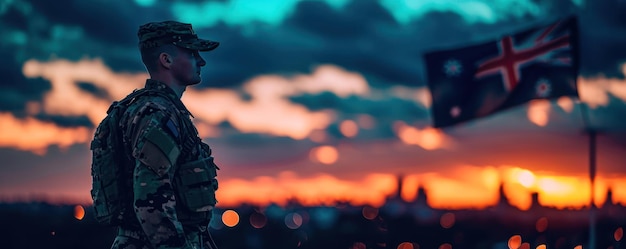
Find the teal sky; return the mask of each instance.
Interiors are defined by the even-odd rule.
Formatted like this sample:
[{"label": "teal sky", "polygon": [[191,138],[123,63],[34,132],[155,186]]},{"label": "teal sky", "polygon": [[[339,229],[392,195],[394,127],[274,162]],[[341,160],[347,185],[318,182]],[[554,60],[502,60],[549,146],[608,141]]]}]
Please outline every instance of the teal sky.
[{"label": "teal sky", "polygon": [[[469,23],[487,23],[491,24],[513,16],[519,17],[527,15],[535,17],[546,14],[546,9],[542,8],[545,4],[524,0],[380,0],[379,2],[399,23],[406,24],[421,17],[426,14],[435,11],[456,13]],[[293,12],[297,4],[304,0],[269,0],[261,1],[234,0],[230,1],[178,2],[172,3],[172,13],[181,20],[201,26],[214,26],[220,21],[230,25],[244,25],[254,21],[274,25],[278,25]],[[325,3],[337,10],[343,8],[351,0],[305,0],[309,2],[317,1]],[[156,0],[134,0],[139,6],[151,7],[160,3]],[[573,4],[581,6],[584,0],[570,0]]]}]

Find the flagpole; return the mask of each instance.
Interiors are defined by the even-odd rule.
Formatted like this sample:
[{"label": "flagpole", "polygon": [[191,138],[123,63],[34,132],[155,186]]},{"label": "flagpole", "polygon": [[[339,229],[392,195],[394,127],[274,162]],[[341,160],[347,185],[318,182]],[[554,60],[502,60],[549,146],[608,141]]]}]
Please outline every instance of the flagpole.
[{"label": "flagpole", "polygon": [[585,128],[585,132],[589,135],[589,167],[590,189],[590,205],[589,216],[590,214],[589,223],[589,249],[596,249],[596,216],[595,193],[596,163],[596,140],[597,132],[590,124],[589,115],[589,111],[586,104],[580,103],[581,108],[581,112]]}]

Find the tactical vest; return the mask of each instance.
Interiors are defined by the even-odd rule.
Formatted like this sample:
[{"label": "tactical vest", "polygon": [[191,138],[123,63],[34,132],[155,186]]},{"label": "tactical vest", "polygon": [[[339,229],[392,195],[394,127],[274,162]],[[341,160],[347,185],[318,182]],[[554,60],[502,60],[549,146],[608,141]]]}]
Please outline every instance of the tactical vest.
[{"label": "tactical vest", "polygon": [[212,207],[216,205],[217,201],[215,196],[215,192],[218,188],[218,183],[216,179],[218,167],[214,162],[211,150],[209,146],[201,141],[195,128],[189,118],[183,118],[182,130],[186,133],[181,136],[182,151],[178,161],[172,182],[175,187],[176,200],[183,205],[184,209],[176,208],[177,216],[183,225],[194,226],[199,225],[204,226],[209,224],[212,214]]},{"label": "tactical vest", "polygon": [[[127,108],[140,97],[151,95],[160,95],[169,100],[181,110],[186,110],[180,100],[176,101],[160,91],[145,89],[135,91],[122,100],[114,102],[107,111],[107,115],[97,128],[90,146],[92,153],[92,164],[91,168],[92,180],[92,186],[91,193],[96,220],[104,224],[112,225],[139,226],[133,207],[133,175],[135,159],[129,156],[126,146],[123,142],[123,132],[120,128],[120,121]],[[183,117],[181,127],[183,134],[178,141],[182,148],[181,155],[176,162],[172,181],[178,202],[176,210],[179,220],[185,225],[207,225],[212,215],[209,208],[216,204],[215,192],[217,189],[216,170],[219,169],[213,160],[209,146],[202,143],[195,128],[188,117]]]}]

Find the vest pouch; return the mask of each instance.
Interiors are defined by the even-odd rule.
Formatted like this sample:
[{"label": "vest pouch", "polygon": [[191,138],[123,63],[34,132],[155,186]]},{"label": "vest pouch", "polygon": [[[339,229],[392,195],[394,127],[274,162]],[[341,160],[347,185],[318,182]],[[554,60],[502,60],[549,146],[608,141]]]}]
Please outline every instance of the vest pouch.
[{"label": "vest pouch", "polygon": [[212,209],[212,208],[217,202],[215,195],[217,185],[217,181],[215,178],[217,174],[215,165],[213,161],[213,157],[207,157],[198,160],[186,163],[181,165],[176,176],[175,182],[177,182],[177,192],[181,202],[187,207],[188,211],[195,212],[206,212]]}]

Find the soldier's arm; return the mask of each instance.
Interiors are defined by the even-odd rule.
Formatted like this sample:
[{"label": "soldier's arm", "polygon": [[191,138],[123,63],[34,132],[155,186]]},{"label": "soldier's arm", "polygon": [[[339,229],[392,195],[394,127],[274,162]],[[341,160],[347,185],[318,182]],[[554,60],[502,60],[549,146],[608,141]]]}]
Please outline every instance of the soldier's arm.
[{"label": "soldier's arm", "polygon": [[147,105],[141,113],[148,114],[142,118],[135,119],[136,131],[133,135],[133,156],[136,160],[133,183],[135,212],[142,228],[153,246],[158,249],[173,248],[186,248],[191,247],[185,237],[181,222],[177,219],[176,210],[177,203],[171,180],[174,173],[173,167],[180,153],[180,149],[163,121],[167,119],[167,114],[163,111]]}]

